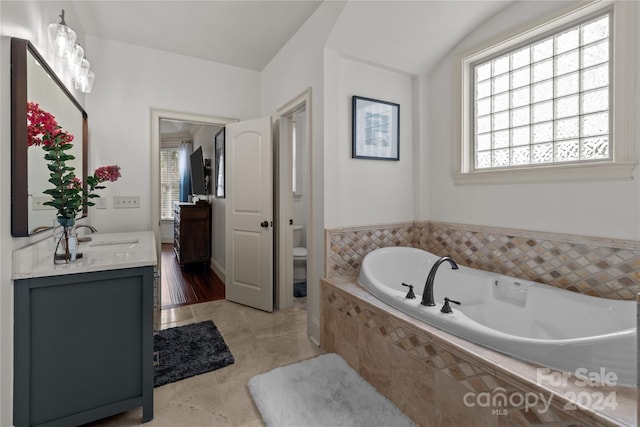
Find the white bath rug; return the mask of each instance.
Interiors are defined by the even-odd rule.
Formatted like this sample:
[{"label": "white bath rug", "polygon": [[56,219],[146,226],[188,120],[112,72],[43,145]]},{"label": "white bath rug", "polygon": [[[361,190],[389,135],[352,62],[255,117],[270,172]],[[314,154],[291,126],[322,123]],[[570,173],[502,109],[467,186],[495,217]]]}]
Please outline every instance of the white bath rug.
[{"label": "white bath rug", "polygon": [[274,369],[269,372],[255,376],[249,380],[248,387],[264,421],[268,427],[341,427],[374,426],[389,427],[415,426],[411,419],[404,414],[390,401],[379,393],[343,360],[339,355],[331,353],[298,363]]}]

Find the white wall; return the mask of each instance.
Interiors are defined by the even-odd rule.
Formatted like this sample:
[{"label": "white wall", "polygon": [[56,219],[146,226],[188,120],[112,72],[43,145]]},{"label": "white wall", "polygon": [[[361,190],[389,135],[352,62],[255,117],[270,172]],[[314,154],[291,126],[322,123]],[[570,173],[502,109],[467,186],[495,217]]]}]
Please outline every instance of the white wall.
[{"label": "white wall", "polygon": [[112,202],[107,210],[90,210],[93,225],[103,232],[151,229],[150,130],[150,109],[157,109],[211,116],[246,119],[258,116],[260,109],[260,74],[254,71],[127,44],[98,37],[90,36],[88,40],[88,52],[94,52],[91,62],[96,74],[93,90],[87,100],[87,110],[89,117],[89,161],[91,167],[116,163],[121,166],[122,179],[110,184],[101,193],[112,201],[111,195],[136,195],[141,197],[141,209],[112,209]]},{"label": "white wall", "polygon": [[[327,139],[325,143],[331,152],[325,159],[325,175],[333,177],[330,191],[325,192],[326,228],[345,226],[412,221],[414,218],[413,169],[413,151],[414,147],[413,124],[413,76],[366,64],[351,59],[339,57],[337,63],[339,79],[338,87],[329,87],[325,90],[337,90],[337,104],[332,106],[337,112],[337,138]],[[352,158],[352,121],[351,108],[353,95],[367,97],[400,104],[400,161],[387,161]]]},{"label": "white wall", "polygon": [[310,189],[311,201],[313,208],[313,222],[308,231],[308,236],[313,235],[313,247],[307,247],[309,252],[308,269],[309,284],[308,291],[308,308],[311,319],[309,330],[310,335],[319,341],[319,280],[324,274],[324,141],[324,46],[330,31],[344,6],[344,2],[334,1],[322,3],[314,13],[269,63],[261,73],[262,89],[262,114],[271,114],[311,87],[311,139],[310,144],[312,161]]},{"label": "white wall", "polygon": [[429,188],[421,194],[429,198],[428,219],[478,225],[495,226],[613,238],[640,239],[640,185],[636,166],[634,181],[608,181],[562,182],[504,185],[455,185],[452,178],[453,168],[453,145],[459,142],[454,139],[454,97],[455,53],[465,51],[493,39],[497,36],[521,27],[569,5],[569,2],[554,2],[525,1],[516,3],[483,24],[467,36],[454,52],[445,57],[429,76],[428,154],[421,159],[429,174]]}]

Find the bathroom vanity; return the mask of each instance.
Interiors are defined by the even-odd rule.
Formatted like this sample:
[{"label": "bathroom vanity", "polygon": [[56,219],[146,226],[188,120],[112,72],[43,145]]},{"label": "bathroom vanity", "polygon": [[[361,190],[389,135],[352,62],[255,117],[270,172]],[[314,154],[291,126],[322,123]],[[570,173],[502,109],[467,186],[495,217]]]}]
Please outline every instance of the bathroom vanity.
[{"label": "bathroom vanity", "polygon": [[80,244],[81,259],[69,264],[53,265],[53,238],[13,252],[14,306],[14,423],[16,427],[36,425],[79,425],[142,406],[144,422],[153,419],[153,375],[154,273],[157,263],[154,232],[91,234],[91,241]]}]

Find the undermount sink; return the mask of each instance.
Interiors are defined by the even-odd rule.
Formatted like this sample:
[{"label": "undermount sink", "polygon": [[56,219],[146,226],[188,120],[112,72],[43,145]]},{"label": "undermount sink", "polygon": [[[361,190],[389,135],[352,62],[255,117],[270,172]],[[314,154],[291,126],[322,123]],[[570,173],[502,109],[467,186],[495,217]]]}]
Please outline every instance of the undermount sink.
[{"label": "undermount sink", "polygon": [[89,243],[87,246],[91,248],[95,248],[97,250],[102,248],[106,249],[114,246],[118,246],[120,250],[125,248],[121,247],[126,245],[127,249],[135,248],[140,243],[140,239],[125,239],[121,240],[100,240],[93,242]]},{"label": "undermount sink", "polygon": [[97,241],[89,244],[88,246],[103,246],[124,245],[130,245],[129,248],[135,247],[139,243],[139,239],[128,239],[124,240],[102,241]]}]

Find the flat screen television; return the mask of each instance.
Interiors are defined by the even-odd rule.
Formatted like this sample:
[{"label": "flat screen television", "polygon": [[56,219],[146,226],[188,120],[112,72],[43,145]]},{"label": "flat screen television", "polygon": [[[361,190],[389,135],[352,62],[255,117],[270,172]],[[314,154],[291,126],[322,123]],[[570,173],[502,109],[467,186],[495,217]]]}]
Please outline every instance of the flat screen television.
[{"label": "flat screen television", "polygon": [[208,195],[207,191],[206,172],[203,156],[202,149],[203,148],[199,147],[190,155],[191,167],[191,175],[192,195]]}]

